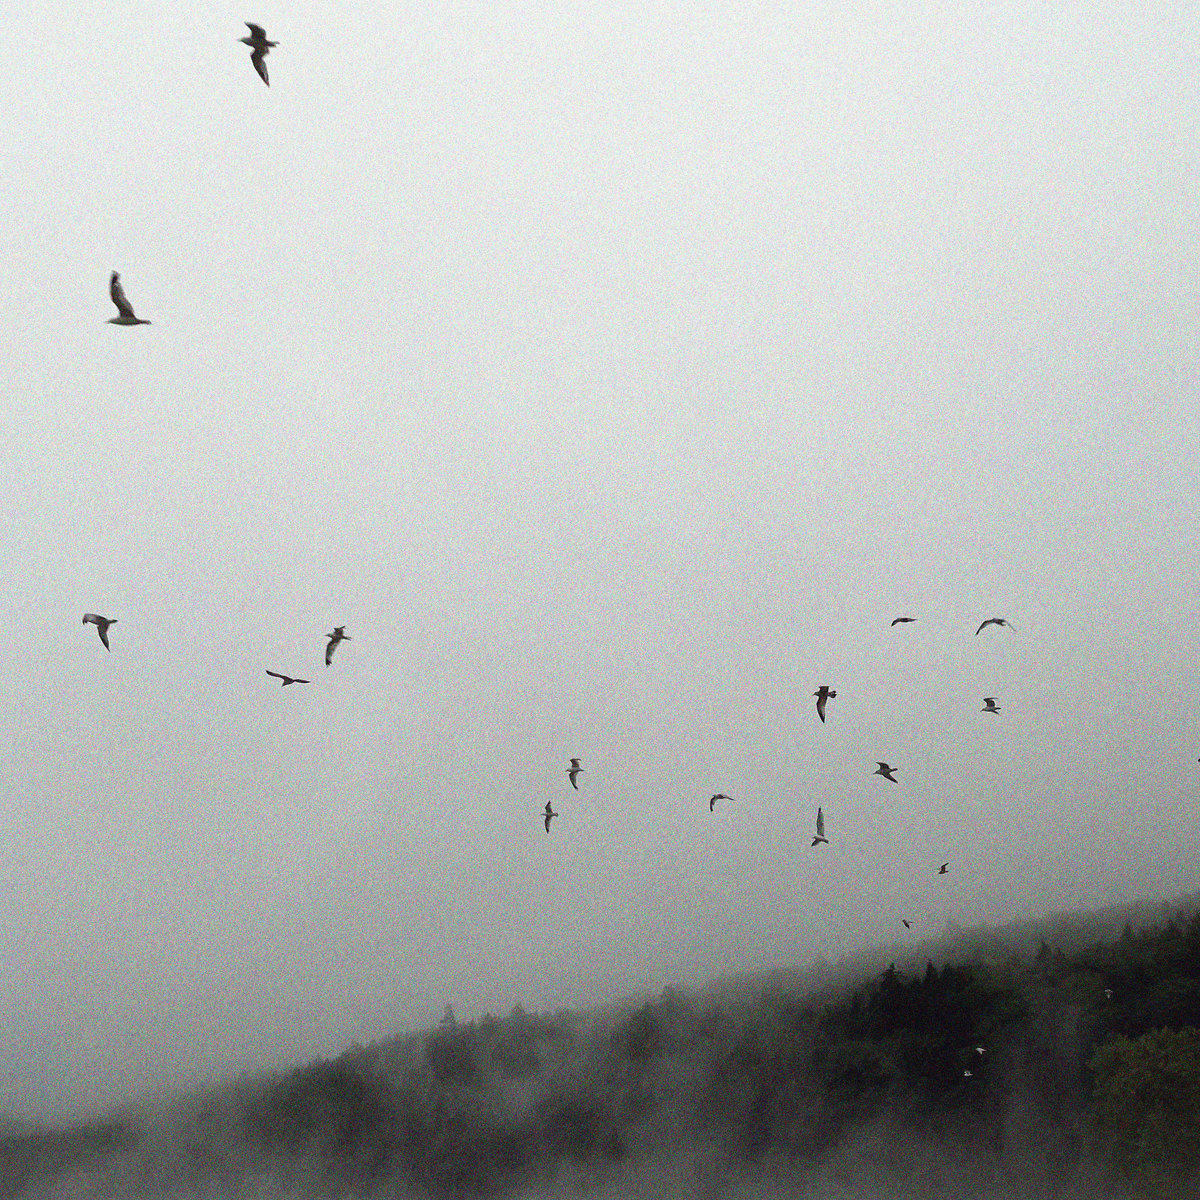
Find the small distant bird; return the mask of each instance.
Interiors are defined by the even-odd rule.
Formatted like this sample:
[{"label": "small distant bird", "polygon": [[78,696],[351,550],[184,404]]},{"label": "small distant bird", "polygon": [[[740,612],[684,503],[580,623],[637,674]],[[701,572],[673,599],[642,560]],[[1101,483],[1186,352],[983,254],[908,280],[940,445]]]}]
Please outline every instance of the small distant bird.
[{"label": "small distant bird", "polygon": [[710,812],[714,811],[716,800],[732,800],[732,797],[722,793],[718,793],[713,795],[710,799]]},{"label": "small distant bird", "polygon": [[810,846],[815,846],[819,844],[828,844],[828,839],[824,836],[825,832],[824,822],[822,809],[819,805],[816,821],[816,833]]},{"label": "small distant bird", "polygon": [[277,42],[267,40],[265,30],[259,25],[249,22],[244,22],[250,31],[250,36],[239,39],[241,43],[248,45],[252,48],[251,59],[252,65],[265,84],[269,85],[268,73],[265,64],[265,58],[271,48],[277,46]]},{"label": "small distant bird", "polygon": [[338,645],[345,640],[354,640],[344,633],[344,626],[339,626],[334,628],[332,633],[325,635],[329,640],[325,653],[325,665],[328,667],[331,663],[333,654]]},{"label": "small distant bird", "polygon": [[963,1078],[973,1078],[973,1073],[968,1069],[963,1069]]},{"label": "small distant bird", "polygon": [[825,721],[825,716],[826,706],[828,699],[837,697],[837,691],[832,689],[827,685],[823,684],[819,688],[813,695],[817,698],[816,711],[823,724]]},{"label": "small distant bird", "polygon": [[907,929],[911,929],[911,922],[906,919],[902,919],[902,925]]},{"label": "small distant bird", "polygon": [[108,630],[111,625],[117,623],[117,619],[110,619],[94,613],[84,613],[81,624],[94,624],[97,628],[99,638],[106,650],[111,650],[108,638]]},{"label": "small distant bird", "polygon": [[1010,629],[1016,628],[1005,618],[995,617],[983,621],[976,631],[976,637],[987,625],[993,625],[1007,627]]},{"label": "small distant bird", "polygon": [[305,684],[309,684],[309,680],[291,677],[270,670],[266,670],[267,675],[281,680],[283,688],[296,683]]},{"label": "small distant bird", "polygon": [[980,1056],[981,1060],[987,1052],[986,1048],[982,1046],[975,1046],[975,1052]]},{"label": "small distant bird", "polygon": [[550,831],[550,824],[553,817],[559,815],[551,806],[551,802],[548,801],[545,807],[544,814],[544,819],[545,829],[547,833]]},{"label": "small distant bird", "polygon": [[892,628],[898,624],[909,623],[915,623],[917,619],[912,617],[905,616],[901,616],[893,619],[890,624]]},{"label": "small distant bird", "polygon": [[110,281],[110,297],[117,308],[119,316],[108,319],[107,323],[128,326],[152,323],[149,321],[138,318],[129,302],[121,285],[119,274],[113,270]]},{"label": "small distant bird", "polygon": [[894,773],[897,769],[882,761],[877,761],[877,770],[874,774],[879,775],[893,782],[898,782]]},{"label": "small distant bird", "polygon": [[940,875],[946,874],[948,870],[948,862],[944,862],[946,863],[941,864],[937,873]]},{"label": "small distant bird", "polygon": [[572,787],[578,791],[577,776],[585,770],[580,766],[580,759],[576,757],[570,759],[571,766],[566,771]]},{"label": "small distant bird", "polygon": [[997,697],[984,697],[985,707],[980,711],[987,713],[998,714],[1001,709],[997,706]]},{"label": "small distant bird", "polygon": [[1111,1000],[1114,994],[1112,988],[1105,988],[1104,993],[1106,1000]]}]

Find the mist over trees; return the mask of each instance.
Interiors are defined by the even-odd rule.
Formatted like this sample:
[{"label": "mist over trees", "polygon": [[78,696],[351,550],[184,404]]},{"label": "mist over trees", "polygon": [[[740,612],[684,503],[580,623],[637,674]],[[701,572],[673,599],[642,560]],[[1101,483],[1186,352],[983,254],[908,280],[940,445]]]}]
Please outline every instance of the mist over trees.
[{"label": "mist over trees", "polygon": [[1052,922],[1029,922],[999,930],[953,931],[915,966],[911,948],[879,970],[861,961],[725,979],[696,994],[673,990],[603,1013],[528,1014],[518,1005],[506,1016],[460,1022],[449,1005],[439,1027],[348,1052],[285,1074],[204,1090],[153,1113],[133,1113],[67,1131],[9,1130],[0,1136],[0,1199],[63,1195],[643,1195],[645,1180],[676,1173],[679,1189],[695,1195],[771,1195],[772,1181],[807,1181],[819,1196],[1192,1197],[1200,1193],[1200,904],[1194,896],[1135,930],[1136,910],[1128,910],[1119,935],[1088,941],[1087,930],[1107,932],[1118,911],[1070,918],[1071,935],[1055,941]]}]

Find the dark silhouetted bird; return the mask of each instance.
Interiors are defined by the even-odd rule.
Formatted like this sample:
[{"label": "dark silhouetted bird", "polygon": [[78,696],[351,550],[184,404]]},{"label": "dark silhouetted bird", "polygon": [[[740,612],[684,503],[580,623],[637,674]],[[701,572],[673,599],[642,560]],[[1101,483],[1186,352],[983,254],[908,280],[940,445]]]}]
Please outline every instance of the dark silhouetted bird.
[{"label": "dark silhouetted bird", "polygon": [[999,617],[995,617],[983,621],[976,631],[976,637],[987,625],[993,625],[1005,627],[1012,629],[1016,628],[1006,619]]},{"label": "dark silhouetted bird", "polygon": [[271,48],[277,46],[277,42],[267,40],[265,30],[259,25],[244,21],[250,31],[250,36],[241,38],[240,42],[251,47],[251,62],[263,82],[269,86],[268,72],[265,63],[265,58]]},{"label": "dark silhouetted bird", "polygon": [[985,707],[980,711],[987,713],[998,714],[1001,709],[997,706],[997,697],[984,697]]},{"label": "dark silhouetted bird", "polygon": [[85,613],[82,618],[82,624],[91,624],[96,625],[99,638],[106,650],[110,650],[108,631],[111,625],[117,623],[117,619],[110,619],[94,613]]},{"label": "dark silhouetted bird", "polygon": [[948,861],[939,867],[938,874],[943,875],[947,873],[948,869]]},{"label": "dark silhouetted bird", "polygon": [[334,628],[332,633],[325,635],[329,640],[325,653],[325,665],[328,667],[331,663],[333,654],[338,645],[345,640],[354,640],[344,633],[344,626],[339,626]]},{"label": "dark silhouetted bird", "polygon": [[874,774],[879,775],[893,782],[898,782],[894,773],[897,769],[884,762],[877,760],[877,770]]},{"label": "dark silhouetted bird", "polygon": [[107,323],[128,326],[152,323],[149,321],[138,318],[129,302],[121,285],[119,274],[113,270],[110,281],[110,296],[118,311],[119,316],[108,319]]},{"label": "dark silhouetted bird", "polygon": [[551,806],[551,802],[548,801],[545,807],[544,814],[544,819],[545,829],[548,834],[550,827],[551,819],[559,815]]},{"label": "dark silhouetted bird", "polygon": [[570,782],[573,789],[578,790],[577,777],[584,770],[580,765],[580,759],[577,757],[570,759],[570,766],[566,771]]},{"label": "dark silhouetted bird", "polygon": [[902,925],[907,929],[911,929],[911,923],[906,919],[902,919]]},{"label": "dark silhouetted bird", "polygon": [[890,624],[893,627],[899,624],[908,623],[915,623],[917,619],[912,617],[904,616],[893,618]]},{"label": "dark silhouetted bird", "polygon": [[823,684],[819,688],[813,695],[817,698],[816,711],[823,724],[825,719],[826,706],[828,699],[837,697],[837,691],[832,689],[827,685]]},{"label": "dark silhouetted bird", "polygon": [[810,846],[815,846],[819,844],[828,844],[828,840],[825,836],[825,828],[822,808],[819,806],[816,819],[816,833]]},{"label": "dark silhouetted bird", "polygon": [[285,687],[295,683],[308,684],[309,680],[292,677],[267,669],[266,674],[282,681],[282,686]]},{"label": "dark silhouetted bird", "polygon": [[714,811],[716,800],[732,800],[732,797],[722,793],[712,795],[709,802],[710,806],[710,812]]}]

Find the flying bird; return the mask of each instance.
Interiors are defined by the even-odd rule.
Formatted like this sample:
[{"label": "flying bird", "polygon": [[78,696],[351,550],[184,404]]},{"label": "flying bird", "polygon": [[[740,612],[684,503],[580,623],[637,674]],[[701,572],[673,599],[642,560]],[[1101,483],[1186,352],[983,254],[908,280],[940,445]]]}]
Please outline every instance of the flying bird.
[{"label": "flying bird", "polygon": [[551,802],[548,801],[545,807],[544,814],[544,819],[545,829],[547,833],[550,831],[550,824],[553,817],[559,815],[551,806]]},{"label": "flying bird", "polygon": [[108,635],[108,630],[111,625],[117,623],[117,619],[110,619],[94,613],[84,613],[81,624],[94,624],[97,628],[99,638],[106,650],[110,650]]},{"label": "flying bird", "polygon": [[710,812],[714,811],[716,800],[732,800],[733,798],[723,793],[719,793],[713,795],[710,799]]},{"label": "flying bird", "polygon": [[328,667],[331,663],[333,654],[337,646],[344,640],[354,640],[344,633],[344,626],[339,626],[334,628],[332,633],[325,635],[329,640],[325,653],[325,665]]},{"label": "flying bird", "polygon": [[902,919],[902,925],[907,929],[911,929],[911,922],[906,919]]},{"label": "flying bird", "polygon": [[128,326],[152,323],[149,321],[138,318],[127,298],[120,282],[119,274],[113,270],[110,281],[110,297],[117,308],[119,316],[108,319],[107,323]]},{"label": "flying bird", "polygon": [[994,617],[983,621],[976,631],[976,637],[987,625],[993,625],[1007,627],[1011,630],[1015,628],[1007,619],[1000,617]]},{"label": "flying bird", "polygon": [[987,713],[998,714],[1001,709],[997,706],[997,697],[984,697],[985,707],[980,711]]},{"label": "flying bird", "polygon": [[245,22],[250,32],[250,36],[241,38],[240,42],[251,47],[251,62],[263,82],[269,86],[268,72],[265,63],[265,58],[271,48],[277,46],[277,42],[267,40],[265,30],[259,25],[249,22]]},{"label": "flying bird", "polygon": [[583,772],[583,768],[580,765],[580,758],[576,757],[570,759],[571,766],[566,771],[572,787],[578,791],[577,778],[579,774]]},{"label": "flying bird", "polygon": [[837,697],[837,691],[832,689],[827,685],[823,683],[813,695],[817,698],[816,711],[822,723],[825,723],[825,712],[828,699]]},{"label": "flying bird", "polygon": [[270,670],[266,670],[267,675],[281,680],[283,687],[296,683],[305,684],[309,684],[309,680],[292,677],[276,672]]},{"label": "flying bird", "polygon": [[824,821],[822,808],[819,805],[816,820],[816,833],[811,844],[814,847],[819,844],[828,844],[828,840],[825,836]]},{"label": "flying bird", "polygon": [[975,1052],[980,1056],[981,1060],[987,1052],[986,1048],[982,1046],[975,1046]]},{"label": "flying bird", "polygon": [[948,869],[948,862],[941,864],[937,873],[940,875],[946,874]]},{"label": "flying bird", "polygon": [[893,782],[898,782],[894,773],[897,769],[884,762],[877,760],[877,770],[874,774],[879,775]]},{"label": "flying bird", "polygon": [[908,623],[915,623],[917,619],[912,617],[905,616],[901,616],[893,619],[890,624],[893,627],[899,624]]}]

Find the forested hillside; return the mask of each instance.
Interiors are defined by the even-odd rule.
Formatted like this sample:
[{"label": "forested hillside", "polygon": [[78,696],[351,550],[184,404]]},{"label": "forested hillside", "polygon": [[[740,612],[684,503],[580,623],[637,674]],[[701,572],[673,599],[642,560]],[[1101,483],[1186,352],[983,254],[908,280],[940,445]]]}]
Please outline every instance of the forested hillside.
[{"label": "forested hillside", "polygon": [[[153,1116],[128,1117],[73,1131],[14,1135],[0,1143],[0,1196],[119,1195],[267,1195],[564,1194],[768,1194],[772,1178],[823,1180],[835,1196],[1200,1196],[1200,914],[1193,898],[1172,907],[1164,922],[1136,929],[1130,921],[1114,939],[1053,944],[1044,923],[953,936],[916,969],[896,964],[854,980],[851,964],[725,980],[696,995],[669,989],[656,998],[603,1014],[511,1014],[459,1023],[450,1010],[439,1028],[349,1052],[284,1075],[206,1091]],[[638,1182],[673,1174],[680,1188],[654,1192]]]}]

